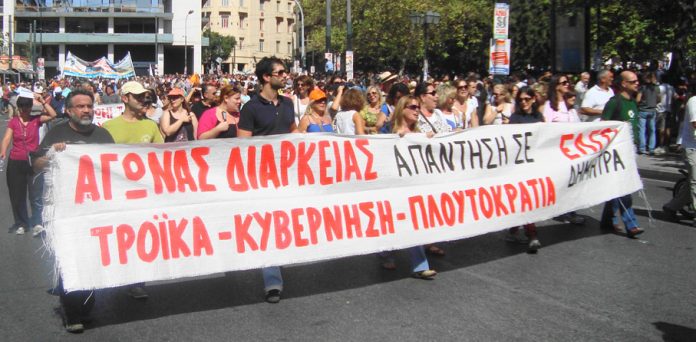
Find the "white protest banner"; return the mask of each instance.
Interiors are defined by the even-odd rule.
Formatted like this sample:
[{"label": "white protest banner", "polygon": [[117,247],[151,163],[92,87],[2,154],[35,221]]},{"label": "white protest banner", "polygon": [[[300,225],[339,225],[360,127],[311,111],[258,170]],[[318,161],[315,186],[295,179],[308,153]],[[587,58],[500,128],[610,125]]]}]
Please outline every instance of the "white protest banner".
[{"label": "white protest banner", "polygon": [[121,115],[125,109],[125,105],[122,103],[117,104],[95,105],[94,108],[94,114],[93,123],[99,126],[102,126],[104,122]]},{"label": "white protest banner", "polygon": [[242,139],[224,139],[153,145],[69,145],[65,151],[51,154],[51,165],[46,175],[46,200],[44,212],[49,247],[55,253],[57,265],[67,290],[113,287],[132,283],[170,279],[351,256],[470,237],[552,217],[603,202],[643,188],[636,167],[630,126],[620,122],[572,123],[487,126],[429,138],[422,135],[346,136],[318,133]]}]

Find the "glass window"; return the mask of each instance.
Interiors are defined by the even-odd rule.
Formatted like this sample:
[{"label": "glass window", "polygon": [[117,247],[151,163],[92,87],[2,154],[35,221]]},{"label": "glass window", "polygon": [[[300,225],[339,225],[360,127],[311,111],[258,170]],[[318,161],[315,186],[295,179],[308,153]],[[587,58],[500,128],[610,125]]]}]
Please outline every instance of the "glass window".
[{"label": "glass window", "polygon": [[262,33],[264,30],[264,19],[260,19],[259,22],[259,29]]},{"label": "glass window", "polygon": [[229,26],[229,15],[221,15],[221,27],[224,28],[228,28]]},{"label": "glass window", "polygon": [[229,0],[222,0],[222,4],[220,4],[224,7],[230,6],[229,5]]},{"label": "glass window", "polygon": [[276,48],[275,53],[280,53],[280,41],[276,41]]},{"label": "glass window", "polygon": [[264,41],[265,40],[261,39],[259,41],[259,51],[262,52],[264,51]]},{"label": "glass window", "polygon": [[264,0],[259,0],[259,8],[262,12],[264,9]]}]

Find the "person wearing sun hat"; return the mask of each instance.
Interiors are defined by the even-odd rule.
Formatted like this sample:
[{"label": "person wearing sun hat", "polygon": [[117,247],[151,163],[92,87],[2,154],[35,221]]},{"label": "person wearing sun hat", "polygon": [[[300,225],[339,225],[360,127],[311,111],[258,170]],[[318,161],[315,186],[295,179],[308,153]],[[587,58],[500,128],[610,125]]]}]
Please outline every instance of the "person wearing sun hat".
[{"label": "person wearing sun hat", "polygon": [[121,99],[125,106],[124,112],[119,116],[105,122],[103,126],[112,136],[115,142],[121,144],[154,143],[163,143],[164,141],[157,124],[146,117],[147,110],[151,105],[154,99],[150,96],[150,92],[143,85],[136,81],[129,81],[122,86],[120,91]]},{"label": "person wearing sun hat", "polygon": [[324,91],[317,88],[311,91],[309,95],[310,104],[308,105],[304,114],[300,120],[298,127],[298,131],[302,133],[323,132],[333,132],[331,116],[327,113],[327,97]]}]

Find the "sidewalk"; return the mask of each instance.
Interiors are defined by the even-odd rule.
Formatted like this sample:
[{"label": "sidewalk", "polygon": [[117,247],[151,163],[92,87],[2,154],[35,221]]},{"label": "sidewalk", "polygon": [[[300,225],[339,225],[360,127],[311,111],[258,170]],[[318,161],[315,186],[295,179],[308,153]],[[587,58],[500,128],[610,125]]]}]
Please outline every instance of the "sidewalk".
[{"label": "sidewalk", "polygon": [[636,155],[636,161],[639,173],[642,178],[656,179],[666,181],[675,182],[682,177],[678,170],[685,168],[682,155],[678,153],[668,153],[663,155],[658,156],[640,155]]}]

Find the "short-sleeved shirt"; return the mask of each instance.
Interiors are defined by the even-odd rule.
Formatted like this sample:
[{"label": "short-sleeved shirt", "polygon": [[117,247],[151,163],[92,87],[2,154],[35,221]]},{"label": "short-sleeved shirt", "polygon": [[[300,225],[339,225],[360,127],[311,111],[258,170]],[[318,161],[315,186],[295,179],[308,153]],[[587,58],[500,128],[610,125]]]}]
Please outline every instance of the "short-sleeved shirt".
[{"label": "short-sleeved shirt", "polygon": [[50,129],[42,141],[37,151],[31,154],[33,158],[44,156],[53,144],[63,142],[67,144],[88,144],[111,143],[115,143],[112,137],[106,129],[92,124],[89,129],[84,131],[77,131],[71,128],[68,121],[59,124]]},{"label": "short-sleeved shirt", "polygon": [[259,95],[257,95],[247,102],[241,110],[238,128],[252,132],[252,136],[260,136],[290,133],[290,127],[295,123],[295,119],[293,105],[291,100],[284,96],[278,96],[276,105]]},{"label": "short-sleeved shirt", "polygon": [[12,148],[9,155],[9,159],[27,161],[29,153],[36,151],[39,145],[39,129],[41,125],[40,116],[30,116],[29,120],[26,126],[21,123],[19,116],[14,116],[9,122],[7,127],[12,130]]},{"label": "short-sleeved shirt", "polygon": [[617,120],[631,123],[634,135],[634,140],[638,141],[639,132],[638,121],[638,107],[636,102],[632,99],[627,99],[620,94],[618,94],[610,99],[605,106],[601,116],[603,120]]},{"label": "short-sleeved shirt", "polygon": [[208,106],[201,101],[198,102],[194,103],[191,107],[191,111],[196,115],[197,119],[200,119],[205,111],[206,111],[214,107]]},{"label": "short-sleeved shirt", "polygon": [[558,106],[558,110],[554,110],[551,106],[550,100],[546,102],[543,108],[543,114],[546,122],[579,122],[580,120],[577,114],[573,108],[568,109],[564,101],[559,102]]},{"label": "short-sleeved shirt", "polygon": [[642,95],[640,103],[638,105],[640,111],[646,111],[653,112],[657,111],[658,100],[660,93],[660,89],[658,85],[652,84],[645,84],[640,87],[640,91]]},{"label": "short-sleeved shirt", "polygon": [[102,125],[110,134],[115,142],[121,144],[159,143],[163,143],[164,141],[158,125],[153,121],[149,119],[142,119],[135,121],[126,121],[122,115],[107,121]]},{"label": "short-sleeved shirt", "polygon": [[[586,92],[583,99],[581,103],[581,107],[595,109],[599,110],[603,110],[605,105],[609,99],[614,96],[614,92],[610,87],[606,91],[599,87],[600,86],[595,85]],[[599,121],[602,116],[589,116],[583,115],[583,121]]]}]

